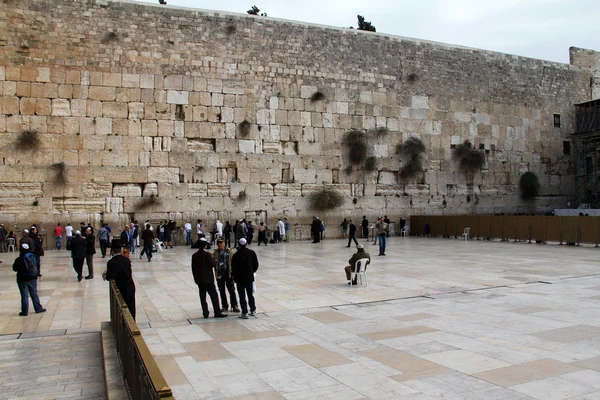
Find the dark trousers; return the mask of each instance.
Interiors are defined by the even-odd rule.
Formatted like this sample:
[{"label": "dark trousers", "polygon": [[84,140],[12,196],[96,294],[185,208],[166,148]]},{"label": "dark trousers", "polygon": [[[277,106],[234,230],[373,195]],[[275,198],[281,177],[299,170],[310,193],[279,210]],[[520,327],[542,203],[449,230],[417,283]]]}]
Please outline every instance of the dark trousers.
[{"label": "dark trousers", "polygon": [[36,258],[36,262],[38,270],[38,276],[41,276],[41,259],[40,255],[36,255],[35,258]]},{"label": "dark trousers", "polygon": [[214,314],[217,315],[221,313],[218,302],[218,297],[216,289],[214,283],[198,283],[200,300],[204,317],[207,318],[209,314],[208,306],[206,300],[206,296],[207,292],[210,297],[213,306]]},{"label": "dark trousers", "polygon": [[320,240],[321,231],[317,231],[313,230],[313,243],[317,243],[321,241]]},{"label": "dark trousers", "polygon": [[103,257],[107,256],[106,255],[107,247],[107,240],[100,240],[100,248],[102,256]]},{"label": "dark trousers", "polygon": [[233,279],[228,277],[224,277],[220,279],[217,279],[217,283],[221,300],[221,304],[222,308],[227,309],[229,308],[227,297],[226,288],[229,293],[231,300],[231,304],[232,308],[237,308],[237,302],[234,284]]},{"label": "dark trousers", "polygon": [[33,303],[34,309],[37,312],[41,311],[43,308],[40,303],[39,298],[37,292],[37,278],[32,280],[24,281],[17,281],[18,286],[21,294],[21,312],[24,314],[28,314],[29,306],[29,295],[31,298]]},{"label": "dark trousers", "polygon": [[259,247],[261,243],[264,243],[266,247],[267,243],[267,239],[266,232],[264,231],[259,231],[258,236],[258,245]]},{"label": "dark trousers", "polygon": [[[240,300],[241,310],[243,314],[248,314],[248,304],[249,302],[250,310],[252,312],[256,311],[255,300],[253,294],[253,286],[252,282],[245,283],[241,283],[237,282],[237,289]],[[246,300],[246,294],[248,297],[248,302]]]},{"label": "dark trousers", "polygon": [[362,228],[363,238],[366,238],[368,241],[368,227],[364,227]]},{"label": "dark trousers", "polygon": [[225,245],[226,247],[230,247],[231,245],[231,241],[230,239],[231,235],[229,234],[225,234],[224,237]]},{"label": "dark trousers", "polygon": [[83,264],[84,264],[85,258],[73,258],[73,267],[78,277],[82,276]]},{"label": "dark trousers", "polygon": [[93,277],[93,259],[94,255],[92,254],[87,254],[85,260],[86,258],[86,262],[88,269],[88,275],[92,277]]},{"label": "dark trousers", "polygon": [[148,244],[144,243],[143,248],[140,254],[140,259],[145,254],[147,255],[147,259],[150,260],[152,257],[152,244]]},{"label": "dark trousers", "polygon": [[358,246],[358,242],[354,234],[348,237],[348,246],[347,244],[348,248],[351,244],[352,239],[357,246]]}]

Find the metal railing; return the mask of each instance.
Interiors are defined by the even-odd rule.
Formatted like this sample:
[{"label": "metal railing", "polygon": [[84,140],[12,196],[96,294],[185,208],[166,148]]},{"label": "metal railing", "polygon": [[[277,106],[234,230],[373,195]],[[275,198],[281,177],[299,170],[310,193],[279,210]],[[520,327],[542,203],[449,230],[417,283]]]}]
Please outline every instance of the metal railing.
[{"label": "metal railing", "polygon": [[112,326],[115,337],[117,351],[122,365],[124,378],[127,383],[132,399],[137,400],[150,400],[161,399],[174,400],[171,390],[156,363],[143,338],[140,331],[114,281],[111,281],[109,286],[110,310]]},{"label": "metal railing", "polygon": [[466,227],[470,228],[470,233],[471,238],[535,241],[541,242],[582,243],[596,244],[600,243],[600,217],[586,216],[507,216],[485,215],[474,215],[470,216],[411,216],[410,223],[410,235],[426,235],[425,228],[427,223],[430,236],[461,237]]}]

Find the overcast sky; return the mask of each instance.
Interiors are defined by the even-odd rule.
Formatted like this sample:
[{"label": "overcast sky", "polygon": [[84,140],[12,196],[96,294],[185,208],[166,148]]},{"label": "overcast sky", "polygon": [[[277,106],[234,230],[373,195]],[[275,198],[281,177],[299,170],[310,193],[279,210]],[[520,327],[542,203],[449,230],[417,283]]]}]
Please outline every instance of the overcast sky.
[{"label": "overcast sky", "polygon": [[[201,0],[167,0],[169,5],[244,13],[254,5],[272,17],[343,27],[357,26],[356,14],[362,15],[376,26],[378,32],[490,50],[565,63],[569,62],[568,49],[571,45],[600,51],[600,0],[302,0],[231,0],[222,2]],[[157,5],[158,0],[143,0]]]}]

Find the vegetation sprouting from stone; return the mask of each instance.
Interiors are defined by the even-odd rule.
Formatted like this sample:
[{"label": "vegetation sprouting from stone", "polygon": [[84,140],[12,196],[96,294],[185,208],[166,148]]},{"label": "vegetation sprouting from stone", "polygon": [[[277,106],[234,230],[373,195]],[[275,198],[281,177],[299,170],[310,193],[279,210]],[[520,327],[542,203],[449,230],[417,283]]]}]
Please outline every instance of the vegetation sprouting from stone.
[{"label": "vegetation sprouting from stone", "polygon": [[21,132],[18,136],[16,140],[16,148],[23,151],[38,151],[41,145],[41,141],[39,135],[36,131],[28,130]]},{"label": "vegetation sprouting from stone", "polygon": [[374,25],[369,21],[365,21],[364,17],[360,15],[357,15],[358,25],[358,30],[369,31],[376,32],[376,29]]},{"label": "vegetation sprouting from stone", "polygon": [[138,204],[138,207],[141,209],[150,208],[148,207],[156,206],[161,204],[161,199],[154,193],[153,193],[146,197],[141,197],[141,199]]},{"label": "vegetation sprouting from stone", "polygon": [[268,15],[265,13],[260,13],[260,9],[257,6],[253,5],[250,10],[247,11],[247,14],[251,15],[255,15],[258,16],[258,15],[266,17]]},{"label": "vegetation sprouting from stone", "polygon": [[540,187],[539,179],[535,173],[531,172],[526,172],[520,177],[519,186],[521,194],[521,198],[526,201],[530,201],[539,195]]},{"label": "vegetation sprouting from stone", "polygon": [[352,130],[347,132],[344,138],[344,143],[347,149],[348,153],[348,158],[351,165],[362,165],[365,161],[367,157],[367,139],[365,133],[357,130]]},{"label": "vegetation sprouting from stone", "polygon": [[239,136],[243,137],[247,137],[250,133],[251,125],[247,120],[243,120],[238,126],[238,130]]},{"label": "vegetation sprouting from stone", "polygon": [[322,92],[318,91],[311,96],[311,103],[312,103],[323,100],[325,99],[325,95]]},{"label": "vegetation sprouting from stone", "polygon": [[368,157],[365,162],[365,171],[370,172],[376,171],[377,169],[377,161],[376,157],[372,156],[370,157]]},{"label": "vegetation sprouting from stone", "polygon": [[311,195],[310,200],[311,209],[319,211],[326,211],[334,209],[339,207],[343,205],[344,201],[343,197],[337,192],[333,190],[327,189],[322,189],[322,190],[315,192]]},{"label": "vegetation sprouting from stone", "polygon": [[423,171],[423,164],[426,147],[424,143],[419,138],[411,137],[404,142],[398,145],[396,151],[403,163],[400,173],[401,177],[407,178],[412,177],[418,173]]},{"label": "vegetation sprouting from stone", "polygon": [[101,41],[102,44],[107,44],[113,42],[115,42],[119,40],[119,37],[117,33],[111,31],[105,33],[102,38]]},{"label": "vegetation sprouting from stone", "polygon": [[481,169],[485,164],[485,155],[483,151],[478,150],[474,149],[470,141],[467,140],[462,144],[457,145],[454,150],[454,158],[459,161],[461,169],[468,171],[475,171]]},{"label": "vegetation sprouting from stone", "polygon": [[52,164],[52,167],[56,172],[55,182],[59,184],[64,184],[67,182],[66,167],[65,163],[64,162],[60,162],[58,163]]}]

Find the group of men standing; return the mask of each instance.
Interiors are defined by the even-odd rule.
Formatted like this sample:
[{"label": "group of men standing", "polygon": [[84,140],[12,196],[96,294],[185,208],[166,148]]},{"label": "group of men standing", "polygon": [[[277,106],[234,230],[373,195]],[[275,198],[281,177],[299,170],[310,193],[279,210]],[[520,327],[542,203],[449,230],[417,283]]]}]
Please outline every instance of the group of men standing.
[{"label": "group of men standing", "polygon": [[[198,241],[198,251],[192,255],[191,266],[194,280],[199,289],[200,300],[204,318],[209,318],[209,311],[206,297],[207,293],[211,300],[214,312],[213,317],[218,318],[226,317],[225,312],[229,310],[228,293],[233,312],[240,312],[237,303],[235,288],[237,288],[241,310],[240,318],[247,319],[251,316],[256,316],[256,306],[253,293],[254,289],[254,275],[260,265],[255,252],[247,247],[247,239],[242,237],[238,241],[238,251],[225,247],[225,241],[221,237],[217,241],[217,247],[212,254],[206,251],[209,241],[202,236]],[[221,299],[220,305],[215,283],[215,273]]]}]

